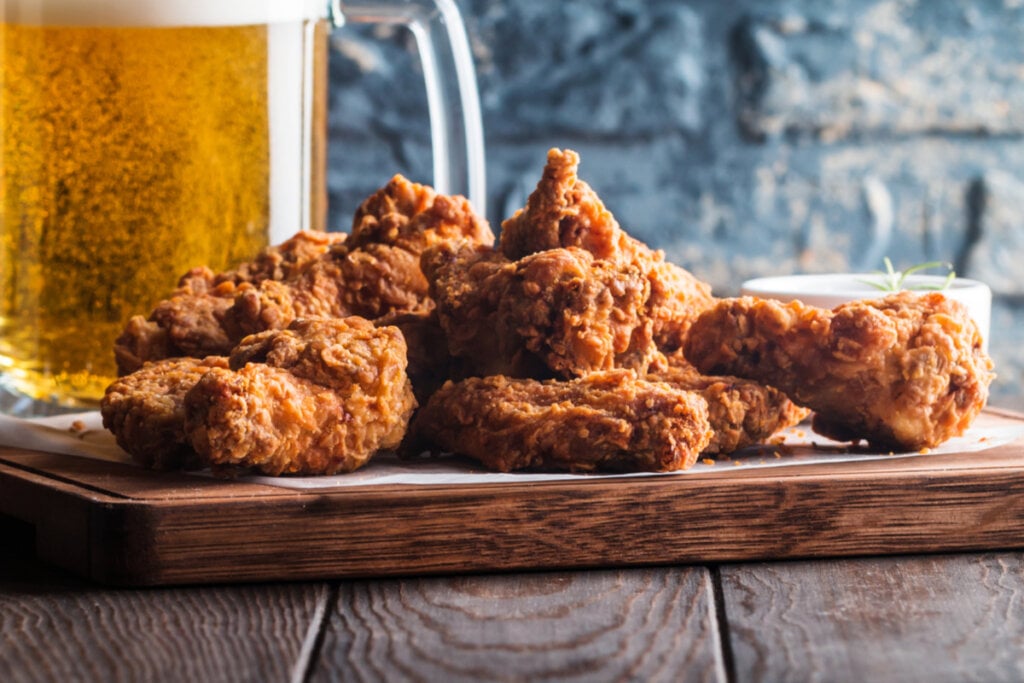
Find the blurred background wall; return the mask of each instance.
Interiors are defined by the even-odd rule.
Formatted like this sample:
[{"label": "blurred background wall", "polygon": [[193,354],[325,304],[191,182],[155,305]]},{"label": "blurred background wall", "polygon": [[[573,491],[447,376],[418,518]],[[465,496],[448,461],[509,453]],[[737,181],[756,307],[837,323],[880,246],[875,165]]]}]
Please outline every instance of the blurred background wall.
[{"label": "blurred background wall", "polygon": [[[879,269],[888,255],[900,269],[930,259],[954,262],[958,274],[987,281],[996,294],[991,345],[998,375],[992,403],[1010,407],[1024,381],[1024,78],[1024,0],[794,0],[785,2],[693,0],[612,0],[605,2],[530,0],[458,0],[473,46],[482,103],[487,150],[488,216],[494,227],[522,203],[537,181],[549,146],[569,147],[582,154],[581,173],[627,230],[712,284],[718,296],[735,294],[741,281],[754,276],[800,272]],[[358,202],[398,171],[419,182],[431,182],[431,159],[425,95],[410,35],[392,29],[344,27],[332,37],[329,186],[331,228],[346,231]]]}]

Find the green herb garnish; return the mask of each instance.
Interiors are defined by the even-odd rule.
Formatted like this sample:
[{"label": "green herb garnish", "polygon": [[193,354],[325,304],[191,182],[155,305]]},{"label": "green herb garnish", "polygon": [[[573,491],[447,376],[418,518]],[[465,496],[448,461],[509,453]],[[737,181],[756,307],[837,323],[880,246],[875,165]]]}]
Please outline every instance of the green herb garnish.
[{"label": "green herb garnish", "polygon": [[[951,263],[939,261],[928,262],[919,264],[902,271],[896,271],[889,257],[883,259],[886,268],[885,272],[877,271],[882,276],[880,281],[862,279],[861,282],[883,291],[896,292],[904,289],[915,290],[930,290],[939,291],[947,289],[955,278],[956,274]],[[905,288],[905,281],[910,275],[924,270],[943,267],[949,270],[945,280],[939,284],[920,284]]]}]

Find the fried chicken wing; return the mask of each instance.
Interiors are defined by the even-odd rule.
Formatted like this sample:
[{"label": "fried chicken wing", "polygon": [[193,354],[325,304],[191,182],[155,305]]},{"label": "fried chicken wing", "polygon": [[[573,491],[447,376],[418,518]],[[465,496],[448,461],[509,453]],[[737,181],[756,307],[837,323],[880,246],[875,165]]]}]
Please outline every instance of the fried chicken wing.
[{"label": "fried chicken wing", "polygon": [[852,302],[829,311],[794,302],[786,304],[747,297],[722,301],[698,319],[686,341],[685,355],[701,372],[730,374],[752,379],[781,389],[797,403],[815,410],[813,426],[818,433],[840,440],[865,439],[877,447],[907,450],[931,447],[964,432],[984,406],[992,377],[992,362],[983,350],[979,332],[963,306],[937,293],[921,294],[903,291],[880,300]]},{"label": "fried chicken wing", "polygon": [[472,457],[491,469],[505,472],[524,469],[584,472],[669,471],[691,467],[710,438],[706,404],[698,394],[638,378],[631,370],[594,373],[580,379],[539,381],[498,376],[475,378],[444,385],[418,414],[414,426],[418,437],[444,450]]},{"label": "fried chicken wing", "polygon": [[809,414],[808,410],[795,405],[782,391],[753,381],[736,377],[703,375],[687,363],[674,359],[673,365],[648,375],[648,379],[664,382],[674,387],[699,393],[708,404],[708,418],[712,433],[711,440],[703,452],[708,455],[725,454],[755,444],[762,443],[781,430],[797,424]]},{"label": "fried chicken wing", "polygon": [[280,246],[270,248],[252,262],[218,276],[204,269],[190,270],[173,296],[157,305],[149,319],[132,319],[115,346],[120,374],[135,370],[144,361],[173,356],[201,356],[212,353],[227,353],[243,336],[269,329],[282,329],[297,318],[315,316],[342,317],[356,315],[373,319],[395,313],[429,311],[433,306],[419,262],[420,253],[430,246],[456,240],[492,245],[494,238],[487,222],[475,214],[466,198],[438,195],[433,189],[397,176],[366,200],[355,214],[350,237],[333,233],[301,232]]},{"label": "fried chicken wing", "polygon": [[714,302],[710,287],[679,266],[665,261],[663,252],[654,250],[626,233],[590,186],[578,178],[579,154],[570,150],[550,149],[541,179],[524,208],[502,223],[499,244],[500,251],[513,261],[538,252],[561,247],[576,247],[586,250],[597,259],[610,261],[618,265],[640,269],[650,281],[650,294],[647,305],[655,339],[662,351],[672,352],[680,348],[689,327],[699,314]]},{"label": "fried chicken wing", "polygon": [[141,368],[145,362],[175,357],[205,357],[209,355],[227,355],[241,336],[225,328],[225,316],[234,304],[241,285],[245,289],[257,288],[262,282],[282,280],[292,277],[310,263],[326,253],[331,246],[344,242],[346,234],[302,231],[279,245],[268,247],[251,262],[240,265],[237,269],[218,274],[205,267],[193,268],[180,279],[178,287],[168,298],[158,303],[149,317],[133,316],[115,343],[114,351],[119,374],[123,376]]},{"label": "fried chicken wing", "polygon": [[356,317],[341,319],[297,319],[286,330],[270,330],[246,338],[232,351],[229,368],[215,368],[206,373],[185,396],[185,434],[204,462],[221,474],[245,467],[267,474],[331,474],[358,469],[378,450],[395,448],[401,442],[416,404],[406,370],[406,343],[396,327],[375,327],[372,322]]},{"label": "fried chicken wing", "polygon": [[645,308],[650,283],[638,269],[595,259],[589,252],[575,248],[557,248],[509,261],[496,250],[463,246],[459,248],[440,247],[426,252],[423,262],[442,327],[446,333],[451,354],[468,360],[475,375],[504,374],[521,377],[575,377],[598,371],[624,367],[644,372],[657,354]]},{"label": "fried chicken wing", "polygon": [[186,438],[184,427],[185,416],[184,397],[211,368],[228,368],[228,360],[223,357],[209,357],[205,359],[183,358],[167,359],[147,364],[137,371],[116,380],[107,389],[100,405],[104,427],[113,433],[119,446],[131,455],[134,461],[146,467],[159,470],[202,468],[202,462]]}]

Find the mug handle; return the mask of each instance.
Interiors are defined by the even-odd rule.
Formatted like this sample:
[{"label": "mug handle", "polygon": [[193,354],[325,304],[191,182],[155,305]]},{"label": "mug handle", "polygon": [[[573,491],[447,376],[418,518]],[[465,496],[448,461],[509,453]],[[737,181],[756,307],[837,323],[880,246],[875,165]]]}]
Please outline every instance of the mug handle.
[{"label": "mug handle", "polygon": [[483,130],[475,71],[466,31],[459,11],[453,0],[387,0],[356,2],[330,0],[330,18],[336,28],[347,22],[401,25],[412,31],[419,53],[426,87],[433,154],[433,188],[441,194],[460,194],[466,196],[480,215],[486,215],[486,193]]}]

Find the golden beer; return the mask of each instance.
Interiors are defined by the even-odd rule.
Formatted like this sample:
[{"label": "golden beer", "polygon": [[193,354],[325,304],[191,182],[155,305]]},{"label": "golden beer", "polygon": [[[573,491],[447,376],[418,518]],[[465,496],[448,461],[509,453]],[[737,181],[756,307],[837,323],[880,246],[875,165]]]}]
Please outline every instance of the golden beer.
[{"label": "golden beer", "polygon": [[303,94],[323,85],[304,81],[305,69],[283,74],[274,68],[274,59],[301,64],[312,55],[315,23],[301,20],[287,24],[110,26],[17,23],[6,12],[0,31],[0,371],[7,386],[40,400],[83,406],[96,401],[115,374],[112,344],[130,315],[144,314],[169,293],[182,273],[200,263],[219,271],[251,257],[272,238],[279,239],[302,227],[323,228],[310,218],[311,185],[322,184],[322,173],[311,179],[310,149],[322,148],[308,136],[320,137],[321,122],[312,122],[313,107]]}]

